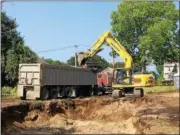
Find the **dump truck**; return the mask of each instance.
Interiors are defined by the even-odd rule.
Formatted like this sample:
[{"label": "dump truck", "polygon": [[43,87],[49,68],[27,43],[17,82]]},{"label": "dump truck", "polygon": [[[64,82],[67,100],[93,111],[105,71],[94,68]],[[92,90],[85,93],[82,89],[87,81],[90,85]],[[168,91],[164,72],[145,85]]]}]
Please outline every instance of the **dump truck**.
[{"label": "dump truck", "polygon": [[94,95],[105,94],[104,93],[103,89],[98,88],[96,78],[97,80],[96,73],[91,70],[82,68],[80,67],[60,66],[47,64],[26,64],[21,63],[23,64],[19,64],[19,77],[17,93],[18,97],[22,99],[39,99],[44,100],[51,99],[55,99],[59,97],[70,98],[74,98],[78,96],[89,96]]}]

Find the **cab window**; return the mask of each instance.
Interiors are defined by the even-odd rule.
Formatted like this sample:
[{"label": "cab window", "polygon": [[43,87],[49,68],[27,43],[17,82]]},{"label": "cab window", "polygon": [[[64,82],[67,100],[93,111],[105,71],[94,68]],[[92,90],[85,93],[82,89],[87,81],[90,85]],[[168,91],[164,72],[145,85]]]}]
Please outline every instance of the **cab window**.
[{"label": "cab window", "polygon": [[102,78],[102,75],[100,74],[98,74],[98,78]]}]

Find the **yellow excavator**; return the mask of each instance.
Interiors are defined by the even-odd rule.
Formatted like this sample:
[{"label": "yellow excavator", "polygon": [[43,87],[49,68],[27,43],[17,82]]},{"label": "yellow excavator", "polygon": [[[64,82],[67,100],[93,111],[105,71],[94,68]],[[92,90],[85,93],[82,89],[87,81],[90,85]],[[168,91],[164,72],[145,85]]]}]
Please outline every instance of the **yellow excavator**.
[{"label": "yellow excavator", "polygon": [[112,83],[112,94],[113,98],[116,98],[124,96],[133,96],[140,97],[144,96],[144,92],[143,87],[152,86],[154,85],[154,78],[152,74],[134,74],[133,76],[133,60],[131,56],[128,52],[126,48],[120,44],[120,43],[117,39],[113,37],[110,31],[106,31],[102,36],[98,38],[98,39],[87,52],[82,52],[78,53],[78,64],[83,67],[85,64],[86,66],[86,60],[99,52],[103,50],[102,49],[101,46],[105,44],[112,48],[124,61],[124,67],[122,68],[116,68],[116,76]]}]

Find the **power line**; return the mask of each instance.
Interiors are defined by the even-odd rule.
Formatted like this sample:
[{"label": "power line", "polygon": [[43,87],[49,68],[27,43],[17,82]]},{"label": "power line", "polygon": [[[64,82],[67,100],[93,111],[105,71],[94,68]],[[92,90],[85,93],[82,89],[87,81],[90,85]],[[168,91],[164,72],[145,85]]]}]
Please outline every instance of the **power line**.
[{"label": "power line", "polygon": [[38,53],[46,52],[57,51],[66,49],[74,47],[72,46],[68,46],[66,47],[58,48],[54,49],[41,51],[37,52]]},{"label": "power line", "polygon": [[[74,48],[76,46],[72,45],[74,46],[68,46],[60,48],[59,48],[48,50],[40,51],[36,53],[41,53],[48,52],[57,51],[64,50],[70,48]],[[77,47],[82,46],[87,47],[87,45],[76,45]],[[89,46],[88,45],[88,47],[89,47]]]}]

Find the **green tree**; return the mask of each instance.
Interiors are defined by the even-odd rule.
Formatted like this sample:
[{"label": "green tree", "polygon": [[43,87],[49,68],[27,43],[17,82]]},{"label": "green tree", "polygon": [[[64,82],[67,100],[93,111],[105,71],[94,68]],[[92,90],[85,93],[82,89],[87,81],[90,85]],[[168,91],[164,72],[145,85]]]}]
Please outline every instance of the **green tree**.
[{"label": "green tree", "polygon": [[48,58],[50,59],[45,59],[46,62],[50,64],[59,65],[65,65],[65,63],[58,61],[60,60],[55,60]]},{"label": "green tree", "polygon": [[113,35],[127,48],[129,49],[134,60],[134,63],[141,65],[143,71],[146,70],[146,65],[153,60],[155,64],[162,64],[166,61],[170,59],[171,60],[177,60],[178,51],[173,42],[176,29],[177,29],[178,11],[173,3],[173,2],[158,1],[154,2],[153,1],[145,2],[130,2],[121,2],[118,7],[117,11],[113,11],[111,15],[112,20],[111,22]]},{"label": "green tree", "polygon": [[37,55],[28,47],[24,45],[24,40],[20,35],[20,33],[16,30],[18,26],[15,21],[15,19],[13,19],[7,16],[5,12],[1,12],[1,45],[2,43],[1,50],[1,66],[2,66],[1,70],[1,74],[2,82],[1,81],[2,86],[8,85],[11,86],[15,86],[17,82],[18,78],[18,73],[19,63],[35,63],[37,60]]},{"label": "green tree", "polygon": [[[122,62],[117,62],[114,64],[114,68],[123,68],[124,67],[124,63]],[[109,64],[111,65],[109,66],[113,68],[113,64]]]},{"label": "green tree", "polygon": [[[75,57],[73,56],[71,57],[69,57],[71,58],[67,60],[67,64],[73,66],[75,66]],[[78,61],[76,61],[76,65],[78,65]]]},{"label": "green tree", "polygon": [[55,62],[53,60],[49,58],[50,59],[45,59],[45,61],[49,64],[53,64]]},{"label": "green tree", "polygon": [[[175,53],[179,55],[174,55],[173,63],[174,62],[179,62],[180,52],[180,43],[179,45],[180,37],[180,33],[179,26],[174,36],[173,45],[175,46],[173,46],[176,52]],[[179,21],[180,21],[180,20],[179,19]]]},{"label": "green tree", "polygon": [[158,65],[156,66],[158,73],[157,78],[158,82],[161,82],[163,79],[163,72],[164,68],[163,70],[163,65]]},{"label": "green tree", "polygon": [[110,53],[109,54],[113,59],[112,67],[115,68],[115,58],[119,55],[112,49]]},{"label": "green tree", "polygon": [[28,46],[22,45],[21,46],[21,51],[18,56],[20,57],[20,63],[34,63],[32,62],[36,63],[37,59],[37,57],[38,57],[36,53],[31,50]]},{"label": "green tree", "polygon": [[17,69],[18,65],[17,63],[19,63],[18,58],[18,56],[17,56],[15,51],[13,49],[9,49],[7,53],[6,59],[7,58],[5,65],[6,65],[5,70],[6,77],[5,75],[5,80],[7,80],[9,86],[10,85],[16,85],[13,83],[16,83],[18,78],[17,79],[18,74],[17,76],[18,71],[17,73],[18,67]]}]

